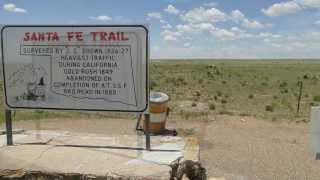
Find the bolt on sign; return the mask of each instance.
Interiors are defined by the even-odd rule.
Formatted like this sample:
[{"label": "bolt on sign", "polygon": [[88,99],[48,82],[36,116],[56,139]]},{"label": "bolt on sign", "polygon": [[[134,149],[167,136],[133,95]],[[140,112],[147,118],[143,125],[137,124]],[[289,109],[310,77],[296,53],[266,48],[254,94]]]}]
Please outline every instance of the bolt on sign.
[{"label": "bolt on sign", "polygon": [[101,111],[113,111],[142,112],[147,108],[148,100],[148,32],[147,28],[141,25],[105,26],[5,26],[1,29],[2,59],[5,96],[5,103],[8,109],[51,109]]}]

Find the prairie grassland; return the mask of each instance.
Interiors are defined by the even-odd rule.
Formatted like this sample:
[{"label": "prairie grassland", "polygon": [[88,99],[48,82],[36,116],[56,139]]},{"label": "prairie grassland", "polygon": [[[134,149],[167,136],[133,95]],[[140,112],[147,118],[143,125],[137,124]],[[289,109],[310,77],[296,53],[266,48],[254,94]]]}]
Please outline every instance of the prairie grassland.
[{"label": "prairie grassland", "polygon": [[[253,116],[264,119],[273,120],[285,120],[308,121],[311,106],[317,106],[320,102],[320,61],[314,60],[205,60],[183,61],[178,60],[174,61],[157,61],[151,64],[150,68],[151,76],[151,90],[167,92],[171,97],[171,105],[175,113],[194,115],[194,113],[188,113],[189,110],[201,104],[202,114],[209,113],[214,113],[247,116]],[[300,87],[299,81],[303,82],[301,105],[300,113],[297,113],[297,107]],[[184,102],[191,102],[191,107],[182,108],[175,108]]]},{"label": "prairie grassland", "polygon": [[[169,94],[171,98],[170,105],[173,115],[180,116],[184,119],[195,118],[202,116],[206,117],[211,114],[224,114],[246,116],[252,116],[269,120],[286,120],[303,121],[307,122],[309,118],[310,107],[320,104],[320,61],[314,60],[163,60],[159,61],[153,60],[150,66],[150,88],[154,91],[161,91]],[[131,116],[127,114],[111,113],[101,113],[38,111],[17,111],[14,115],[14,120],[21,120],[64,117],[69,118],[75,118],[86,117],[91,118],[120,117],[126,117]],[[300,113],[296,112],[299,93],[299,81],[303,81],[303,87]],[[4,112],[1,104],[0,119],[0,123],[3,122]],[[1,96],[3,96],[2,89],[1,90]]]}]

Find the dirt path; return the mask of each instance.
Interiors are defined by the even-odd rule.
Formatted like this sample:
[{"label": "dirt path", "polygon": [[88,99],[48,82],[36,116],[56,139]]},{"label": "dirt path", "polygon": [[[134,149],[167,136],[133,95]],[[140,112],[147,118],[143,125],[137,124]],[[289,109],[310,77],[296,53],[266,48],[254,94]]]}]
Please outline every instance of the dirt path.
[{"label": "dirt path", "polygon": [[[320,176],[320,161],[315,161],[312,156],[309,141],[308,124],[302,123],[283,123],[263,121],[248,117],[226,116],[221,115],[216,117],[208,118],[214,120],[208,121],[176,120],[171,119],[168,126],[171,128],[181,128],[194,131],[194,135],[199,137],[201,145],[201,160],[208,170],[209,177],[224,177],[229,180],[256,180],[260,179],[265,180],[275,179],[284,180],[284,179],[297,180],[307,179],[310,180],[318,180]],[[134,134],[135,121],[122,119],[116,120],[53,120],[41,120],[41,129],[52,130],[64,130],[80,132],[112,134]],[[27,129],[35,129],[36,125],[35,121],[22,121],[14,123],[15,127]]]}]

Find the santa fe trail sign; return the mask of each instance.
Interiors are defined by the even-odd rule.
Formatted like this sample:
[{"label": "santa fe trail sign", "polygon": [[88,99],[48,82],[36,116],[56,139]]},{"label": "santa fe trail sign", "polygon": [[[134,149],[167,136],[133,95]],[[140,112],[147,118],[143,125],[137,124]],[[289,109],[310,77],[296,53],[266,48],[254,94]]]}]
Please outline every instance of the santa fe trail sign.
[{"label": "santa fe trail sign", "polygon": [[4,26],[1,30],[1,45],[5,99],[5,103],[8,109],[45,109],[68,110],[109,111],[142,112],[147,109],[148,103],[148,29],[141,25],[97,26]]}]

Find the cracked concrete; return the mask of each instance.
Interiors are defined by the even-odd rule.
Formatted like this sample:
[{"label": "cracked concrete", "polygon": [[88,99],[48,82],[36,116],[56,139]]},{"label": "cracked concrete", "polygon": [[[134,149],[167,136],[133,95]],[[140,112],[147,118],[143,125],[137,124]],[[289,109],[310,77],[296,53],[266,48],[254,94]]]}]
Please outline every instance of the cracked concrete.
[{"label": "cracked concrete", "polygon": [[0,177],[4,176],[8,170],[15,171],[21,169],[26,173],[31,172],[53,173],[68,174],[93,175],[97,177],[117,176],[122,177],[137,177],[153,179],[170,179],[171,164],[178,159],[185,157],[192,157],[186,160],[199,161],[199,146],[197,141],[178,137],[158,136],[151,138],[152,147],[152,151],[146,151],[144,148],[145,144],[145,140],[144,136],[130,135],[112,136],[108,136],[96,134],[84,134],[64,132],[48,131],[28,131],[23,134],[14,135],[14,140],[15,146],[4,146],[5,142],[5,135],[0,136]]}]

